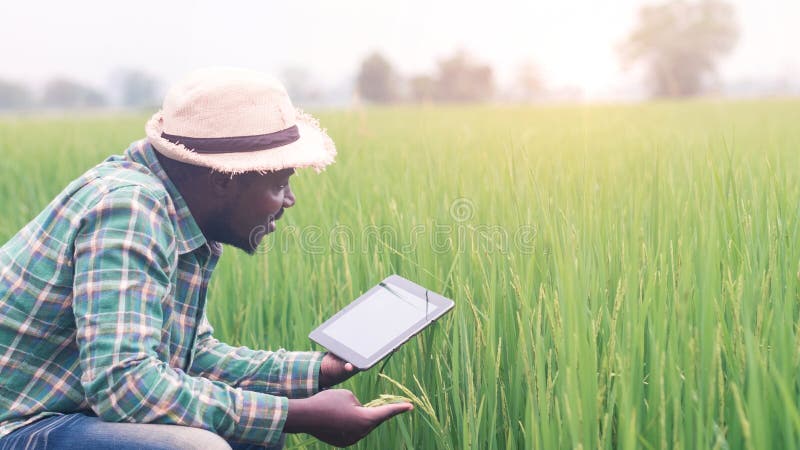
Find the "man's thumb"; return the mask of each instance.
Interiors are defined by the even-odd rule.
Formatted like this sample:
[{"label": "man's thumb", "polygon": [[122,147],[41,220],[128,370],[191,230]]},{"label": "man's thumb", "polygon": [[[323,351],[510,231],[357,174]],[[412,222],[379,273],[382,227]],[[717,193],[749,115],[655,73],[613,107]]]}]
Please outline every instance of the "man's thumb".
[{"label": "man's thumb", "polygon": [[403,403],[396,403],[367,408],[371,411],[372,418],[380,423],[396,415],[413,410],[413,404],[405,402]]}]

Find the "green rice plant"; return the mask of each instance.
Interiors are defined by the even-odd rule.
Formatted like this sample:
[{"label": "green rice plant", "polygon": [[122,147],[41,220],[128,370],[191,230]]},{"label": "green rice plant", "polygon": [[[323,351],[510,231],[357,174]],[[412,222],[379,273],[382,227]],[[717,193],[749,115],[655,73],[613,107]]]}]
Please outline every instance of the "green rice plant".
[{"label": "green rice plant", "polygon": [[[292,183],[297,200],[255,258],[227,248],[209,287],[207,310],[217,338],[232,344],[263,348],[313,349],[307,333],[389,274],[398,273],[456,301],[456,309],[399,349],[386,366],[383,378],[368,370],[342,384],[363,400],[396,390],[417,406],[373,431],[356,448],[731,449],[800,448],[800,157],[800,102],[792,100],[736,102],[703,101],[618,105],[525,107],[398,107],[318,112],[339,148],[338,162],[319,175],[301,170]],[[102,118],[1,118],[0,127],[0,240],[4,241],[37,214],[71,179],[142,136],[145,116]],[[288,446],[317,449],[325,446],[304,436],[290,436]]]},{"label": "green rice plant", "polygon": [[389,404],[408,402],[406,403],[412,403],[412,400],[406,397],[388,394],[382,394],[377,398],[372,400],[362,405],[365,407],[372,407],[381,406]]}]

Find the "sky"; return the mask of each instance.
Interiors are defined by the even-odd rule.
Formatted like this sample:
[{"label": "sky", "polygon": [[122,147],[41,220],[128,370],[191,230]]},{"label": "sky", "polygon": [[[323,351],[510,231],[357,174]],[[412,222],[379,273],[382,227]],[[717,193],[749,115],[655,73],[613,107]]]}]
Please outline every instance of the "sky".
[{"label": "sky", "polygon": [[[463,48],[477,59],[492,65],[499,84],[510,82],[522,62],[536,63],[550,88],[573,87],[581,89],[587,98],[611,98],[642,91],[639,74],[621,70],[616,47],[633,28],[638,8],[654,2],[642,0],[591,1],[587,0],[532,1],[510,0],[374,1],[358,0],[273,2],[269,1],[155,1],[115,2],[91,0],[17,2],[0,0],[0,77],[38,87],[54,76],[72,77],[102,88],[107,85],[114,69],[137,68],[156,76],[168,84],[195,68],[214,65],[241,66],[279,74],[288,67],[305,67],[316,84],[326,89],[352,80],[365,56],[376,50],[385,55],[403,76],[434,72],[437,61]],[[800,0],[729,0],[736,7],[741,35],[737,47],[719,66],[720,81],[730,83],[752,80],[800,79]]]}]

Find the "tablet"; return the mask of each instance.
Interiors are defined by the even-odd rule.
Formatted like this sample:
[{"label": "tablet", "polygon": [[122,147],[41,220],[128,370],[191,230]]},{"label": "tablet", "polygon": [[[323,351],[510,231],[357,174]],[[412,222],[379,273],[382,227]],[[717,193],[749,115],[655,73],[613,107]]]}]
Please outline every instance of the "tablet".
[{"label": "tablet", "polygon": [[309,338],[344,360],[351,363],[360,370],[365,370],[371,367],[454,307],[453,301],[397,275],[391,275],[362,295],[310,333]]}]

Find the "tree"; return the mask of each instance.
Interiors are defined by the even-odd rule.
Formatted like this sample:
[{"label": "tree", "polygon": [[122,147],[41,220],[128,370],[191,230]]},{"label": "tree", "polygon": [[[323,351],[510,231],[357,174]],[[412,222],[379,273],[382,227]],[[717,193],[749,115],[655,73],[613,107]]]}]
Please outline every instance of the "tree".
[{"label": "tree", "polygon": [[138,70],[132,69],[125,69],[120,72],[119,77],[119,85],[121,93],[121,99],[122,105],[131,108],[144,108],[156,106],[160,103],[159,87],[160,83],[157,78]]},{"label": "tree", "polygon": [[494,92],[493,76],[492,69],[488,66],[476,62],[464,51],[458,51],[451,57],[440,61],[438,76],[436,83],[436,96],[438,100],[458,102],[466,102],[485,101],[491,98]]},{"label": "tree", "polygon": [[359,74],[357,80],[357,90],[360,96],[366,100],[381,103],[385,103],[393,101],[397,98],[398,88],[398,78],[390,62],[379,53],[375,52],[370,55],[362,62]]},{"label": "tree", "polygon": [[642,7],[638,14],[638,24],[618,49],[624,66],[643,64],[646,68],[647,78],[652,95],[674,97],[695,95],[702,92],[709,76],[713,76],[719,59],[731,51],[738,40],[738,28],[733,7],[721,0],[703,0],[691,3],[685,0],[673,0],[666,3]]},{"label": "tree", "polygon": [[27,87],[23,85],[8,81],[0,80],[0,110],[24,109],[33,105],[33,97]]},{"label": "tree", "polygon": [[63,78],[59,78],[50,81],[46,86],[42,102],[46,106],[60,108],[71,108],[96,107],[105,105],[105,99],[103,95],[92,88],[71,80]]}]

